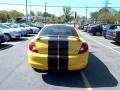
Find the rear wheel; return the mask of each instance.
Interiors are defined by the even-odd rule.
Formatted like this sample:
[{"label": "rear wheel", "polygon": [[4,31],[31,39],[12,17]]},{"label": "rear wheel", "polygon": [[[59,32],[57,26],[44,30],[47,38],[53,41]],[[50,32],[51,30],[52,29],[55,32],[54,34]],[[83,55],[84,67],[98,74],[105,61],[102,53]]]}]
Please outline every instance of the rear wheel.
[{"label": "rear wheel", "polygon": [[92,33],[88,33],[93,36],[95,35]]},{"label": "rear wheel", "polygon": [[5,37],[8,42],[11,38],[12,37],[8,34],[5,34]]},{"label": "rear wheel", "polygon": [[100,36],[101,34],[101,32],[96,32],[96,36]]},{"label": "rear wheel", "polygon": [[34,71],[41,73],[43,73],[47,72],[47,70],[43,70],[32,67]]}]

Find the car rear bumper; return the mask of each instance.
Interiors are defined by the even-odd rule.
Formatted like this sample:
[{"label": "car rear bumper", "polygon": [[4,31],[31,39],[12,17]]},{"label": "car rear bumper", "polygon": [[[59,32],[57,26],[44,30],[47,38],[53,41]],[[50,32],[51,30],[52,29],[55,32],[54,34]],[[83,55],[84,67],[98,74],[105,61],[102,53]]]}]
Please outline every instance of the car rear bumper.
[{"label": "car rear bumper", "polygon": [[39,33],[40,30],[33,30],[33,34],[35,34]]},{"label": "car rear bumper", "polygon": [[[28,61],[31,65],[32,67],[38,69],[45,70],[49,71],[48,66],[49,68],[48,63],[48,55],[44,54],[40,54],[29,51],[28,52]],[[86,67],[86,66],[88,62],[88,52],[85,52],[85,53],[77,55],[73,55],[68,57],[68,63],[67,61],[68,67],[68,71],[75,70],[80,70]],[[59,69],[56,71],[61,71]],[[51,57],[53,57],[52,55]]]},{"label": "car rear bumper", "polygon": [[120,42],[120,37],[112,37],[112,41],[113,40],[117,42]]}]

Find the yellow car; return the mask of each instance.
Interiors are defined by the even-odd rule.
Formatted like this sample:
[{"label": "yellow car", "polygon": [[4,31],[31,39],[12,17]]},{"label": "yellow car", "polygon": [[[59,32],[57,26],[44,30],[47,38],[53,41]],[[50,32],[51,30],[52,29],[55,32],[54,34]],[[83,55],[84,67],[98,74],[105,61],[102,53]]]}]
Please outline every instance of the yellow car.
[{"label": "yellow car", "polygon": [[42,29],[34,39],[29,43],[28,56],[28,60],[31,65],[34,69],[38,69],[50,71],[67,71],[76,70],[80,70],[86,67],[86,66],[88,62],[88,46],[84,39],[80,38],[78,34],[74,27],[68,25],[64,25],[56,24],[54,25],[48,25],[43,28]]}]

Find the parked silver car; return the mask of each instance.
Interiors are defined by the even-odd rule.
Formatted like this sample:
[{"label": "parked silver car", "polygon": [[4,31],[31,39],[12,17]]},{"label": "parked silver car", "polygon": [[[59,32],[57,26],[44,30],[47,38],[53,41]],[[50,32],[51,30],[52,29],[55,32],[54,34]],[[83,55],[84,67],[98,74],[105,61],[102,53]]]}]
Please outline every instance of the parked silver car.
[{"label": "parked silver car", "polygon": [[36,34],[41,30],[39,28],[32,26],[31,26],[24,24],[20,24],[20,27],[23,27],[27,29],[32,30],[33,35],[34,34]]},{"label": "parked silver car", "polygon": [[7,39],[8,40],[15,38],[20,38],[21,37],[21,33],[20,30],[18,30],[14,28],[10,28],[10,27],[3,24],[0,24],[0,28],[3,34],[4,32],[5,36]]},{"label": "parked silver car", "polygon": [[25,35],[29,34],[29,30],[25,28],[19,26],[21,25],[17,24],[11,24],[10,27],[15,28],[19,30],[20,30],[22,36],[27,36]]}]

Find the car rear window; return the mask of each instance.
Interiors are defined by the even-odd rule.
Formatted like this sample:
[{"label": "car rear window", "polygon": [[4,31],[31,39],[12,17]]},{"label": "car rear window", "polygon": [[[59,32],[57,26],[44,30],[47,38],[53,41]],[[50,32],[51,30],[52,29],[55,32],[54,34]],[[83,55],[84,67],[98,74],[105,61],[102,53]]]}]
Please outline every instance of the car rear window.
[{"label": "car rear window", "polygon": [[69,36],[78,36],[77,33],[73,27],[67,26],[61,26],[57,25],[59,26],[47,26],[42,29],[40,33],[40,36],[45,36],[43,35],[52,36],[60,35]]},{"label": "car rear window", "polygon": [[120,26],[118,25],[111,25],[110,29],[120,29]]}]

